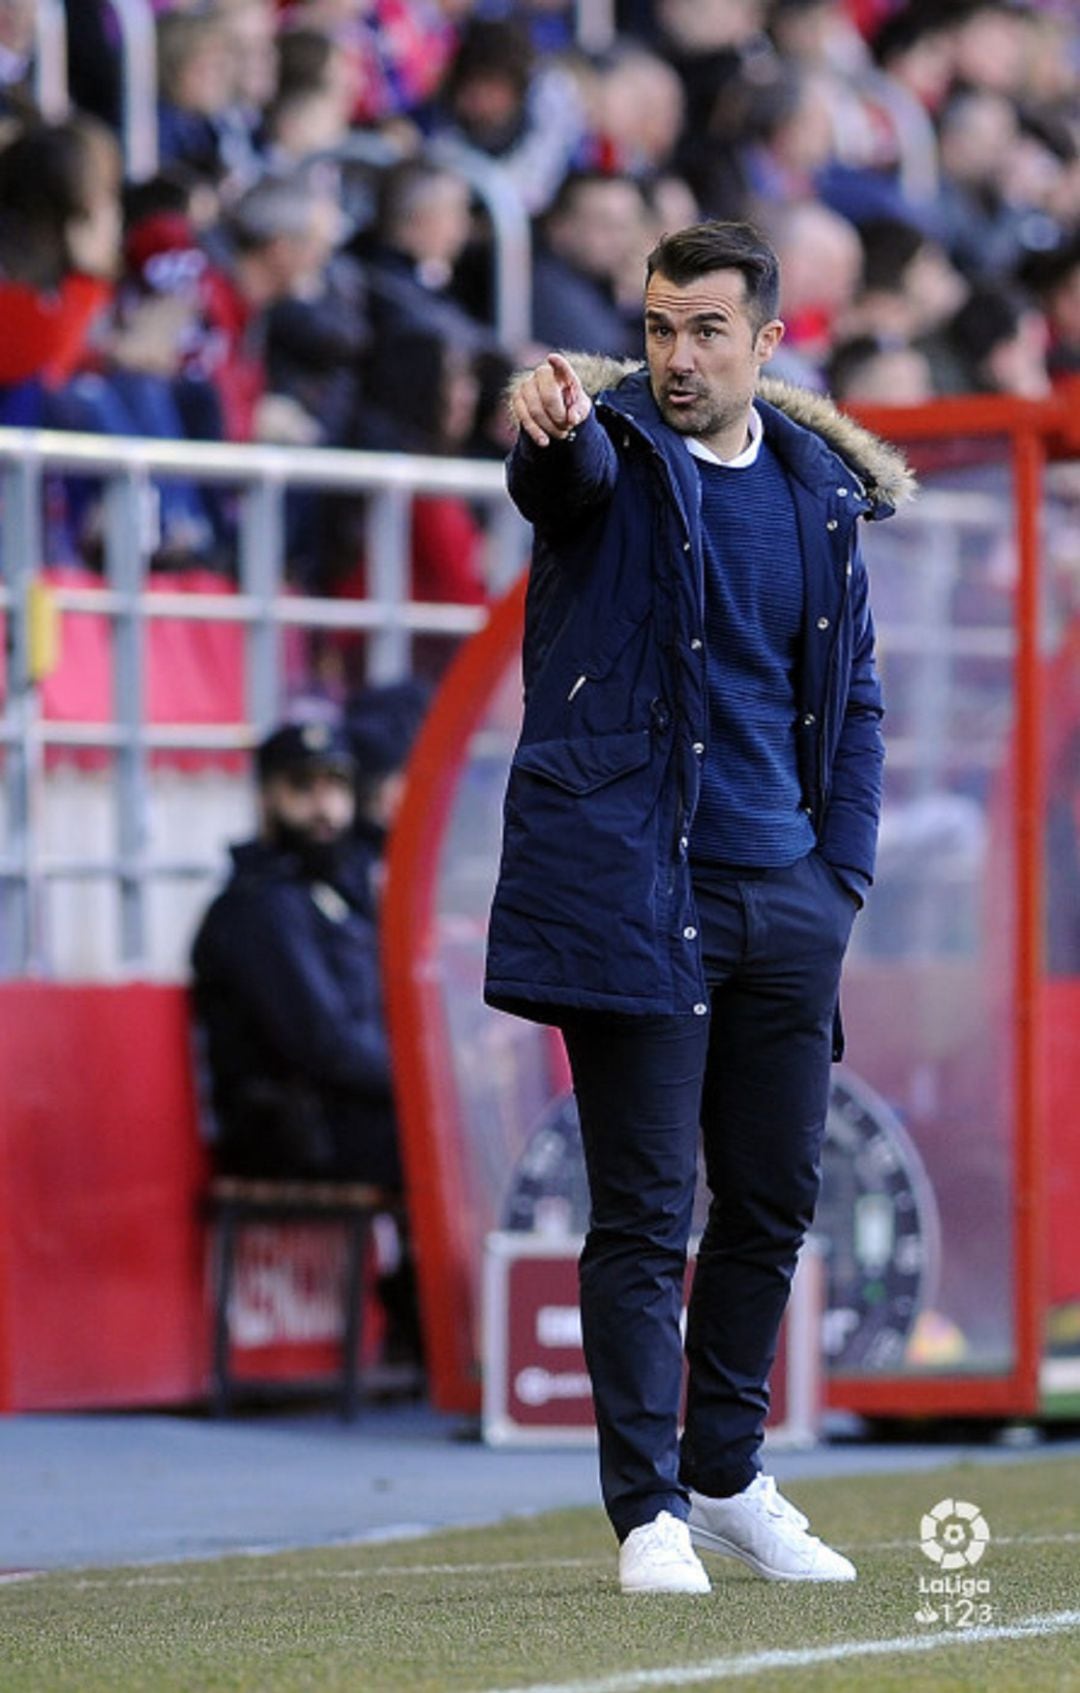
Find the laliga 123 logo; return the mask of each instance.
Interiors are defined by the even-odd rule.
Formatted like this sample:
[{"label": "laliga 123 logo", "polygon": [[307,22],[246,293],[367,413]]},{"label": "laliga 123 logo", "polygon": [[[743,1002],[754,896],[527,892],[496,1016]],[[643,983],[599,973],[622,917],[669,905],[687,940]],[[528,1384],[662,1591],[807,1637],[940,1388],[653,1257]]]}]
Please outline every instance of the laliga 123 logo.
[{"label": "laliga 123 logo", "polygon": [[990,1536],[988,1524],[976,1505],[962,1500],[942,1499],[922,1519],[920,1531],[921,1548],[925,1556],[945,1571],[976,1565],[985,1552]]},{"label": "laliga 123 logo", "polygon": [[991,1589],[989,1579],[959,1572],[969,1571],[981,1561],[990,1541],[990,1529],[978,1506],[964,1500],[942,1499],[922,1517],[920,1528],[920,1548],[924,1555],[942,1573],[919,1577],[920,1605],[915,1619],[926,1626],[940,1621],[947,1626],[967,1627],[990,1622],[993,1607],[985,1600]]}]

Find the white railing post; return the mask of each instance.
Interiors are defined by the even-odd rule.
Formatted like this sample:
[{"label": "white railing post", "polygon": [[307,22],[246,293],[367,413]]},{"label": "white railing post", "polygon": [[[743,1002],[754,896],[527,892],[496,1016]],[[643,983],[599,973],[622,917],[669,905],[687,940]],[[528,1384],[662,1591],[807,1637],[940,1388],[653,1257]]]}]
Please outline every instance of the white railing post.
[{"label": "white railing post", "polygon": [[38,974],[44,966],[42,887],[39,862],[43,746],[38,732],[40,704],[31,666],[29,596],[42,553],[41,468],[38,459],[27,457],[8,463],[4,470],[0,560],[9,597],[7,643],[7,722],[11,735],[4,749],[4,781],[7,817],[7,851],[0,886],[2,890],[0,942],[1,967],[10,973]]},{"label": "white railing post", "polygon": [[610,49],[616,37],[616,24],[614,0],[577,0],[576,15],[576,44],[583,52],[602,53]]},{"label": "white railing post", "polygon": [[154,13],[148,0],[108,0],[120,30],[122,49],[122,133],[126,175],[136,182],[154,176],[158,166],[157,71],[157,45]]},{"label": "white railing post", "polygon": [[33,78],[35,100],[42,117],[50,122],[61,122],[70,112],[67,61],[67,20],[63,0],[37,0],[35,20],[35,48]]},{"label": "white railing post", "polygon": [[411,540],[411,497],[403,490],[395,488],[375,492],[369,500],[365,524],[367,596],[385,604],[388,612],[383,626],[370,636],[366,668],[369,681],[376,683],[396,680],[408,672],[411,649],[411,636],[401,616],[409,591]]},{"label": "white railing post", "polygon": [[239,544],[239,571],[241,591],[253,601],[252,617],[247,625],[245,647],[245,709],[256,739],[267,733],[281,713],[280,633],[274,615],[274,604],[283,587],[285,547],[284,536],[284,491],[279,480],[266,477],[246,490],[242,499]]},{"label": "white railing post", "polygon": [[120,907],[120,960],[126,968],[138,967],[146,957],[146,854],[149,838],[148,797],[146,780],[144,626],[142,611],[146,524],[152,489],[144,472],[130,470],[110,480],[105,491],[105,557],[109,586],[121,599],[113,624],[113,714],[120,733],[114,779],[117,860]]}]

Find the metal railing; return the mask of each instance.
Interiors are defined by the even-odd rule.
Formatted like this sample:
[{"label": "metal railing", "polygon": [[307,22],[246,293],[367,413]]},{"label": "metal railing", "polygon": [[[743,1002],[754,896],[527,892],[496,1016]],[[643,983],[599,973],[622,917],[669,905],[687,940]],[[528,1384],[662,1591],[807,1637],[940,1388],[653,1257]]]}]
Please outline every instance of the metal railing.
[{"label": "metal railing", "polygon": [[[0,429],[0,603],[7,629],[7,690],[0,722],[7,841],[0,848],[0,974],[40,973],[50,968],[40,911],[49,881],[108,879],[119,890],[120,963],[135,970],[145,956],[147,885],[162,878],[206,877],[215,867],[207,858],[167,858],[149,853],[149,754],[163,748],[197,751],[249,749],[282,713],[287,701],[280,635],[288,628],[365,632],[367,678],[384,682],[408,673],[414,635],[466,636],[487,620],[484,606],[410,601],[410,502],[418,494],[454,494],[488,511],[487,580],[493,594],[507,586],[524,562],[528,531],[506,497],[501,464],[336,450],[210,445]],[[43,491],[46,478],[66,474],[103,479],[104,583],[102,589],[55,587],[50,597],[56,612],[91,612],[109,620],[114,714],[110,723],[56,722],[45,719],[33,661],[34,603],[43,557]],[[146,718],[145,635],[150,619],[233,623],[244,629],[245,719],[242,723],[150,725]],[[237,594],[147,591],[150,544],[147,520],[156,479],[177,478],[238,489]],[[291,488],[364,494],[368,598],[361,601],[286,594],[285,495]],[[108,749],[112,757],[115,850],[107,859],[71,852],[47,857],[42,850],[47,750],[59,746]]]},{"label": "metal railing", "polygon": [[153,10],[148,0],[108,0],[120,34],[122,77],[122,137],[126,176],[137,183],[153,176],[158,167],[158,88],[156,28]]},{"label": "metal railing", "polygon": [[67,50],[67,19],[64,0],[37,0],[35,16],[35,37],[33,75],[34,97],[42,116],[50,122],[61,122],[69,113]]}]

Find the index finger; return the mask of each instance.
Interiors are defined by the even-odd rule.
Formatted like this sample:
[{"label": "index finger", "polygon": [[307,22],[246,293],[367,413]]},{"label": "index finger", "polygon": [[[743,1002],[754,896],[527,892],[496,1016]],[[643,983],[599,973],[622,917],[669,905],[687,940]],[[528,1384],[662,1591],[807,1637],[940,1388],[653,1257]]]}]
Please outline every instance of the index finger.
[{"label": "index finger", "polygon": [[546,361],[560,382],[568,384],[574,387],[579,387],[580,383],[574,368],[564,356],[556,352],[550,352]]}]

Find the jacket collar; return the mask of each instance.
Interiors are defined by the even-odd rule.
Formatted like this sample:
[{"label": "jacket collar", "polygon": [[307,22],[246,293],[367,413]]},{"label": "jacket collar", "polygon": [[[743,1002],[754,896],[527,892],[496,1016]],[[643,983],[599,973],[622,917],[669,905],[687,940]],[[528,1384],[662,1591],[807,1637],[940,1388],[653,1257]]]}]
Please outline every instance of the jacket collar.
[{"label": "jacket collar", "polygon": [[[826,487],[850,486],[851,508],[873,519],[887,517],[916,492],[916,480],[900,451],[868,431],[836,407],[828,397],[763,376],[755,402],[763,418],[766,438],[791,473],[818,495]],[[681,437],[665,424],[653,397],[646,367],[640,362],[587,354],[566,353],[584,387],[595,400],[633,423],[674,469],[690,462]]]}]

